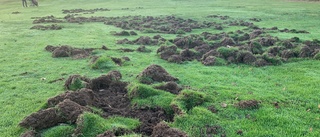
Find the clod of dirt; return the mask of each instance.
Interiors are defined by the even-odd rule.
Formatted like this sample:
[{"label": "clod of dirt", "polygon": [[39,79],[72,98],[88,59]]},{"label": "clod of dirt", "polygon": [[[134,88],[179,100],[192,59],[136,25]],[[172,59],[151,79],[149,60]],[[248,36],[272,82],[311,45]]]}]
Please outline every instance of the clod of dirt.
[{"label": "clod of dirt", "polygon": [[103,133],[96,136],[97,137],[116,137],[116,135],[111,131],[107,131]]},{"label": "clod of dirt", "polygon": [[185,49],[181,51],[180,54],[181,57],[183,61],[191,61],[199,57],[197,55],[195,52],[188,49]]},{"label": "clod of dirt", "polygon": [[14,11],[16,12],[12,12],[12,14],[20,14],[22,12]]},{"label": "clod of dirt", "polygon": [[226,37],[225,38],[224,37],[220,43],[220,45],[225,46],[232,46],[236,44],[234,40],[232,38]]},{"label": "clod of dirt", "polygon": [[160,54],[160,58],[166,60],[171,56],[177,53],[177,47],[175,46],[162,46],[157,50],[157,54],[161,53]]},{"label": "clod of dirt", "polygon": [[139,35],[134,31],[130,31],[130,33],[129,31],[130,35]]},{"label": "clod of dirt", "polygon": [[242,109],[255,109],[259,108],[259,101],[255,100],[246,100],[238,102],[235,106],[236,106]]},{"label": "clod of dirt", "polygon": [[80,105],[75,102],[72,101],[68,99],[65,99],[65,100],[57,105],[58,110],[60,118],[61,117],[62,117],[68,121],[68,122],[75,123],[79,115],[83,113],[85,111],[89,111],[89,109]]},{"label": "clod of dirt", "polygon": [[210,66],[214,65],[216,61],[216,57],[214,56],[209,56],[205,58],[201,63],[206,66]]},{"label": "clod of dirt", "polygon": [[119,36],[130,36],[130,33],[127,31],[120,31],[122,32],[115,33],[112,35]]},{"label": "clod of dirt", "polygon": [[47,103],[48,107],[53,107],[55,106],[66,99],[68,99],[72,101],[77,103],[82,106],[90,106],[94,105],[94,102],[97,101],[95,93],[90,89],[82,88],[84,89],[82,89],[75,91],[67,91],[67,92],[54,97],[48,99]]},{"label": "clod of dirt", "polygon": [[63,26],[55,24],[51,24],[53,25],[45,25],[47,26],[41,25],[36,25],[30,28],[30,29],[45,30],[60,30],[64,27]]},{"label": "clod of dirt", "polygon": [[52,52],[52,57],[56,58],[61,57],[71,57],[75,59],[84,58],[89,56],[94,49],[92,48],[85,49],[75,48],[72,47],[67,45],[59,46],[53,47],[55,46],[49,45],[45,47],[46,50],[50,52]]},{"label": "clod of dirt", "polygon": [[130,61],[130,58],[125,56],[121,58],[126,61]]},{"label": "clod of dirt", "polygon": [[64,87],[68,90],[73,90],[82,88],[87,87],[88,87],[88,83],[90,83],[90,79],[80,75],[70,75],[66,81],[65,82]]},{"label": "clod of dirt", "polygon": [[170,75],[165,69],[158,65],[150,65],[139,74],[138,77],[141,83],[150,84],[154,83],[155,82],[161,82],[174,81],[178,81],[178,79],[174,77],[170,76]]},{"label": "clod of dirt", "polygon": [[300,51],[299,57],[311,57],[312,49],[308,46],[303,46],[301,50]]},{"label": "clod of dirt", "polygon": [[241,135],[243,135],[243,131],[241,130],[237,130],[236,134]]},{"label": "clod of dirt", "polygon": [[28,131],[24,133],[21,135],[19,136],[22,137],[37,137],[37,132],[35,130],[31,130],[29,131]]},{"label": "clod of dirt", "polygon": [[141,37],[133,41],[133,43],[137,44],[138,45],[157,45],[158,43],[158,41],[157,40],[153,40],[149,37],[147,36],[143,37],[145,36],[141,36]]},{"label": "clod of dirt", "polygon": [[55,18],[52,14],[51,16],[41,17],[32,17],[36,19],[33,21],[33,24],[46,23],[61,23],[65,21]]},{"label": "clod of dirt", "polygon": [[172,55],[167,59],[170,63],[171,62],[179,64],[183,62],[183,60],[181,56],[179,55]]},{"label": "clod of dirt", "polygon": [[162,85],[154,87],[154,88],[167,91],[173,94],[179,94],[179,93],[182,89],[176,82],[170,81]]},{"label": "clod of dirt", "polygon": [[59,123],[65,122],[66,120],[62,118],[57,115],[57,109],[53,108],[48,108],[50,109],[41,110],[35,113],[34,113],[27,117],[22,121],[19,124],[21,127],[30,128],[30,127],[36,129],[43,129],[54,126]]},{"label": "clod of dirt", "polygon": [[104,50],[109,50],[109,48],[108,48],[104,45],[100,48]]},{"label": "clod of dirt", "polygon": [[289,50],[283,50],[281,53],[281,57],[287,60],[288,59],[294,57],[296,57],[295,53],[293,51]]},{"label": "clod of dirt", "polygon": [[139,52],[151,52],[151,50],[146,48],[147,47],[143,45],[137,48],[138,53]]},{"label": "clod of dirt", "polygon": [[251,40],[252,39],[253,39],[264,33],[264,31],[260,29],[256,29],[258,30],[253,30],[249,35]]},{"label": "clod of dirt", "polygon": [[118,40],[117,43],[118,44],[133,44],[133,42],[128,40],[127,38],[126,38],[122,40]]},{"label": "clod of dirt", "polygon": [[206,128],[206,134],[205,132],[206,136],[211,136],[220,135],[221,137],[225,137],[226,135],[225,136],[225,131],[222,127],[217,125],[213,126],[211,126],[207,125]]},{"label": "clod of dirt", "polygon": [[277,38],[269,37],[263,37],[259,39],[260,44],[263,46],[272,46],[279,40]]},{"label": "clod of dirt", "polygon": [[117,49],[123,52],[134,52],[136,50],[125,48],[119,48],[121,49]]},{"label": "clod of dirt", "polygon": [[237,62],[241,63],[250,64],[251,64],[256,61],[256,57],[250,52],[239,52],[237,56]]},{"label": "clod of dirt", "polygon": [[218,111],[215,106],[209,106],[208,109],[209,110],[213,113],[218,113]]},{"label": "clod of dirt", "polygon": [[249,20],[257,22],[263,21],[261,19],[255,18],[250,18]]},{"label": "clod of dirt", "polygon": [[86,110],[90,110],[68,99],[67,99],[62,102],[61,102],[54,108],[50,108],[43,110],[41,110],[37,112],[32,114],[19,123],[20,126],[27,128],[32,128],[34,129],[39,130],[54,126],[60,123],[64,123],[70,121],[68,122],[74,123],[78,116]]},{"label": "clod of dirt", "polygon": [[120,66],[122,66],[123,61],[121,60],[123,59],[119,58],[111,57],[112,61],[116,64]]},{"label": "clod of dirt", "polygon": [[151,136],[152,137],[187,137],[187,134],[179,130],[180,129],[171,128],[166,124],[163,122],[158,123],[154,128]]},{"label": "clod of dirt", "polygon": [[120,82],[120,80],[122,77],[121,73],[118,71],[110,71],[107,75],[103,75],[97,78],[91,80],[91,81],[90,85],[92,90],[97,91],[99,91],[101,89],[107,89],[111,87],[114,83]]},{"label": "clod of dirt", "polygon": [[61,12],[65,14],[76,13],[83,13],[88,14],[89,13],[93,14],[94,12],[101,11],[111,11],[109,9],[103,8],[97,8],[95,9],[86,9],[88,10],[82,9],[78,9],[64,10],[65,9],[61,10],[64,12]]}]

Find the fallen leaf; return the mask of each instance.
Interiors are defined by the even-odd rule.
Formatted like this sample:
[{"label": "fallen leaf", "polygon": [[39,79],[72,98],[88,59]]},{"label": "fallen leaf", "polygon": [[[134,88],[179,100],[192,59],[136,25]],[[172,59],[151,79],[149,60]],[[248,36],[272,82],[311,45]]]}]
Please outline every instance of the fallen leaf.
[{"label": "fallen leaf", "polygon": [[313,130],[312,126],[309,130],[311,133]]},{"label": "fallen leaf", "polygon": [[318,106],[319,110],[320,108],[320,103]]}]

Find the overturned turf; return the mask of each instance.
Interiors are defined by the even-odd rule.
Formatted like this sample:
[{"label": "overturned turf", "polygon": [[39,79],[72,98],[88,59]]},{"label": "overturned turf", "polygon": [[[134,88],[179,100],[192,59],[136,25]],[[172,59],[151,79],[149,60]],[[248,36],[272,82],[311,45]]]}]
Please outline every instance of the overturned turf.
[{"label": "overturned turf", "polygon": [[[132,131],[145,135],[151,135],[155,126],[162,121],[173,121],[173,115],[168,115],[166,111],[159,107],[137,107],[131,106],[131,101],[128,97],[126,87],[128,83],[120,81],[121,77],[121,73],[117,71],[110,71],[108,74],[92,79],[87,83],[86,87],[79,90],[66,92],[55,97],[49,99],[47,104],[47,108],[34,113],[24,119],[19,125],[26,128],[31,128],[37,131],[51,127],[55,126],[61,123],[75,123],[79,115],[86,111],[92,111],[90,107],[94,107],[99,108],[103,110],[102,117],[106,118],[111,117],[116,115],[120,116],[136,118],[140,120],[141,124],[135,129]],[[76,75],[69,77],[66,83],[70,83],[75,78],[81,79],[82,77]],[[87,78],[83,78],[83,80],[87,80]]]}]

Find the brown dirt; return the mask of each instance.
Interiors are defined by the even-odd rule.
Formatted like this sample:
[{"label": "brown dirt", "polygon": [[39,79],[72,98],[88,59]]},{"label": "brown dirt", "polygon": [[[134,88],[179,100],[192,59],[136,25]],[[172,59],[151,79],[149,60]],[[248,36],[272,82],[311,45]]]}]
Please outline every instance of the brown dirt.
[{"label": "brown dirt", "polygon": [[157,50],[157,54],[161,53],[160,54],[160,58],[165,60],[169,59],[169,57],[177,53],[177,47],[175,46],[162,46]]},{"label": "brown dirt", "polygon": [[112,61],[116,64],[120,66],[122,66],[123,62],[121,58],[119,58],[111,57]]},{"label": "brown dirt", "polygon": [[167,91],[173,94],[179,94],[182,89],[176,82],[170,81],[162,85],[154,87],[154,88]]},{"label": "brown dirt", "polygon": [[143,45],[139,47],[136,49],[136,51],[141,52],[151,52],[151,50],[146,48],[147,47]]},{"label": "brown dirt", "polygon": [[134,52],[135,50],[127,48],[121,48],[117,50],[120,50],[118,51],[127,52]]},{"label": "brown dirt", "polygon": [[188,49],[185,49],[181,51],[180,54],[181,57],[183,61],[191,61],[195,59],[199,58],[195,52]]},{"label": "brown dirt", "polygon": [[294,57],[296,57],[295,53],[293,51],[289,50],[284,50],[281,52],[281,56],[282,58],[287,60],[288,59]]},{"label": "brown dirt", "polygon": [[29,131],[28,131],[24,133],[21,135],[19,136],[22,137],[37,137],[37,132],[35,130],[31,130]]},{"label": "brown dirt", "polygon": [[[158,65],[151,65],[149,66],[141,72],[138,76],[140,78],[140,82],[142,83],[149,84],[156,82],[161,82],[174,81],[178,81],[178,79],[174,77],[170,76],[170,75],[165,69]],[[145,80],[146,79],[148,80]]]},{"label": "brown dirt", "polygon": [[116,36],[130,36],[130,33],[127,31],[120,31],[122,32],[117,32],[112,35]]},{"label": "brown dirt", "polygon": [[59,46],[55,46],[49,45],[45,47],[45,50],[52,52],[52,57],[56,58],[63,57],[71,57],[75,59],[79,59],[88,57],[94,49],[93,48],[89,48],[85,49],[75,48],[67,45]]},{"label": "brown dirt", "polygon": [[241,101],[234,105],[237,107],[243,109],[255,109],[259,108],[259,101],[255,100],[243,100],[245,101]]},{"label": "brown dirt", "polygon": [[68,99],[66,99],[58,104],[56,107],[38,111],[38,112],[32,114],[19,123],[19,125],[26,128],[30,128],[34,129],[39,130],[55,126],[60,123],[71,122],[69,123],[74,123],[79,115],[83,113],[84,111],[88,111],[90,110]]},{"label": "brown dirt", "polygon": [[256,61],[256,57],[250,52],[239,52],[237,56],[237,61],[238,63],[251,64]]},{"label": "brown dirt", "polygon": [[65,14],[78,13],[87,13],[85,14],[92,13],[93,15],[94,12],[101,11],[111,11],[109,9],[103,8],[98,8],[94,9],[78,9],[64,10],[65,9],[61,10],[64,12],[61,12]]},{"label": "brown dirt", "polygon": [[36,25],[30,28],[30,29],[45,30],[60,30],[64,27],[63,26],[55,24],[51,24],[53,25],[45,25],[47,26],[41,25]]},{"label": "brown dirt", "polygon": [[209,110],[213,113],[218,113],[218,109],[214,106],[209,106],[208,109]]},{"label": "brown dirt", "polygon": [[306,46],[302,47],[302,49],[300,51],[299,57],[304,57],[302,58],[307,57],[311,57],[312,50],[309,46]]},{"label": "brown dirt", "polygon": [[260,29],[256,29],[258,30],[253,30],[249,35],[250,39],[253,39],[264,33],[264,31]]},{"label": "brown dirt", "polygon": [[180,129],[171,128],[165,123],[163,122],[158,123],[154,128],[151,136],[152,137],[187,137],[187,134],[179,130]]},{"label": "brown dirt", "polygon": [[224,38],[223,38],[220,44],[222,46],[232,46],[236,44],[235,42],[232,38],[226,37]]},{"label": "brown dirt", "polygon": [[[131,106],[131,102],[127,95],[126,82],[120,82],[121,74],[117,71],[112,71],[107,74],[91,80],[88,88],[84,88],[76,91],[70,91],[49,99],[47,109],[41,110],[37,112],[32,114],[24,119],[20,124],[20,126],[27,128],[31,127],[37,130],[48,128],[56,125],[60,123],[74,123],[80,114],[84,111],[92,111],[86,106],[93,106],[97,108],[101,108],[104,112],[103,112],[102,116],[106,118],[111,116],[118,115],[126,117],[130,117],[139,119],[142,123],[141,125],[134,130],[135,132],[150,136],[153,131],[153,127],[158,123],[164,120],[167,121],[173,121],[173,115],[167,115],[165,111],[161,108],[157,107],[152,108],[150,107],[135,107]],[[122,135],[122,130],[118,130],[120,131],[112,132],[116,135]]]},{"label": "brown dirt", "polygon": [[209,137],[214,136],[220,135],[222,137],[226,137],[225,131],[222,127],[217,125],[213,126],[208,126],[210,125],[206,126],[205,135],[206,136],[211,136]]},{"label": "brown dirt", "polygon": [[201,63],[206,66],[210,66],[214,65],[216,61],[216,57],[214,56],[209,56],[205,58]]},{"label": "brown dirt", "polygon": [[16,11],[14,12],[11,13],[13,14],[20,14],[22,12]]},{"label": "brown dirt", "polygon": [[[167,59],[170,63],[171,62],[179,64],[183,62],[183,60],[181,56],[179,55],[172,55]],[[161,55],[162,55],[162,54],[161,53]]]},{"label": "brown dirt", "polygon": [[48,23],[63,23],[64,21],[65,20],[58,19],[52,15],[51,16],[41,17],[35,17],[31,18],[36,20],[33,21],[33,24]]}]

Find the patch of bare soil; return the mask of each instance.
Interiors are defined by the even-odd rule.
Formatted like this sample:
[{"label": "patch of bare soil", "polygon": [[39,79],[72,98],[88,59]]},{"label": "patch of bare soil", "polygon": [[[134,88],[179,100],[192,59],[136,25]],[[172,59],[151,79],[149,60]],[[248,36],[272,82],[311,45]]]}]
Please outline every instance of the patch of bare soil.
[{"label": "patch of bare soil", "polygon": [[49,45],[45,47],[45,50],[49,52],[52,52],[52,57],[56,58],[63,57],[71,57],[75,59],[79,59],[88,57],[94,49],[95,48],[89,48],[85,49],[75,48],[67,45],[59,46],[55,46]]},{"label": "patch of bare soil", "polygon": [[163,122],[158,123],[154,128],[151,136],[152,137],[187,137],[187,134],[178,129],[169,127],[168,125]]},{"label": "patch of bare soil", "polygon": [[[34,113],[24,119],[19,125],[26,128],[31,128],[36,130],[36,131],[54,126],[55,126],[61,123],[75,123],[77,118],[81,114],[85,111],[90,111],[89,106],[100,108],[104,111],[101,117],[110,117],[116,115],[128,117],[136,118],[140,120],[142,124],[133,131],[141,134],[150,136],[152,133],[154,128],[159,122],[164,121],[173,121],[173,116],[166,113],[162,108],[158,107],[133,107],[128,96],[126,87],[128,83],[120,81],[121,79],[121,73],[118,71],[111,71],[107,74],[90,80],[90,82],[87,87],[76,91],[68,91],[55,97],[49,99],[47,108]],[[116,131],[108,131],[105,133],[98,136],[117,135],[122,135],[130,131],[120,130],[119,129]]]},{"label": "patch of bare soil", "polygon": [[207,125],[205,131],[204,136],[216,136],[220,135],[220,137],[226,137],[226,135],[225,131],[222,127],[217,125],[213,126],[211,126]]},{"label": "patch of bare soil", "polygon": [[139,47],[136,49],[136,51],[141,52],[151,52],[151,50],[146,48],[147,47],[143,45]]},{"label": "patch of bare soil", "polygon": [[158,65],[151,65],[144,69],[143,72],[138,75],[138,77],[141,83],[150,84],[154,83],[155,82],[163,82],[174,81],[178,81],[178,78],[173,77],[162,67]]},{"label": "patch of bare soil", "polygon": [[30,29],[45,30],[60,30],[64,27],[63,26],[55,24],[51,24],[53,25],[36,25],[30,28]]},{"label": "patch of bare soil", "polygon": [[33,21],[33,24],[48,23],[60,23],[64,22],[64,20],[56,18],[55,16],[51,15],[51,16],[39,17],[35,17],[31,18],[36,20]]},{"label": "patch of bare soil", "polygon": [[97,8],[95,9],[75,9],[67,10],[63,9],[62,12],[64,14],[81,13],[88,14],[92,14],[98,11],[111,11],[109,9],[105,8]]},{"label": "patch of bare soil", "polygon": [[143,45],[158,45],[158,43],[166,41],[165,39],[161,38],[162,39],[158,38],[158,39],[154,37],[153,38],[146,36],[142,36],[138,38],[139,39],[133,40],[131,41],[126,38],[122,40],[118,40],[117,43],[118,44],[128,44]]},{"label": "patch of bare soil", "polygon": [[255,109],[259,108],[259,101],[255,100],[243,100],[245,101],[241,101],[234,105],[237,107],[243,109]]},{"label": "patch of bare soil", "polygon": [[22,12],[16,11],[14,12],[11,13],[13,14],[20,14]]}]

